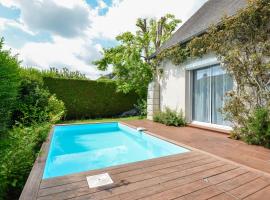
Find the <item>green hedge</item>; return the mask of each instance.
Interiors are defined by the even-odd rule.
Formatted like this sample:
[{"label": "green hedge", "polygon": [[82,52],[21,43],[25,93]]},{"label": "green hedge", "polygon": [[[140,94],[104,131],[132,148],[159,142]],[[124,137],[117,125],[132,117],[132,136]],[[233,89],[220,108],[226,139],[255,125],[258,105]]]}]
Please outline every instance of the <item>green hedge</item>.
[{"label": "green hedge", "polygon": [[48,88],[51,93],[56,94],[57,98],[63,101],[67,110],[66,119],[80,119],[87,118],[110,117],[115,116],[125,111],[132,109],[137,102],[138,97],[135,93],[131,93],[125,94],[120,92],[116,92],[116,85],[114,81],[102,81],[80,80],[63,79],[44,77],[44,83]]}]

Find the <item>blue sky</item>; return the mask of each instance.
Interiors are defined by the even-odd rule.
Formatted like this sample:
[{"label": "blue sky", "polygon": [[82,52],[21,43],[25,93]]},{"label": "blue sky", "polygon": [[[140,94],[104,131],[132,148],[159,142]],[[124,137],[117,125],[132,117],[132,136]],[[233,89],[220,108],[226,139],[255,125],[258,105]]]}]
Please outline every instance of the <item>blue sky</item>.
[{"label": "blue sky", "polygon": [[116,45],[115,36],[125,31],[135,31],[135,22],[137,17],[154,17],[158,18],[167,13],[171,13],[175,15],[183,21],[187,20],[206,0],[113,0],[0,0],[0,36],[5,37],[5,44],[6,48],[11,48],[14,53],[18,53],[23,65],[27,67],[35,67],[41,69],[47,69],[50,67],[54,67],[58,68],[67,67],[73,70],[78,70],[85,74],[90,78],[94,79],[105,73],[99,71],[91,63],[100,57],[102,48],[107,48]]}]

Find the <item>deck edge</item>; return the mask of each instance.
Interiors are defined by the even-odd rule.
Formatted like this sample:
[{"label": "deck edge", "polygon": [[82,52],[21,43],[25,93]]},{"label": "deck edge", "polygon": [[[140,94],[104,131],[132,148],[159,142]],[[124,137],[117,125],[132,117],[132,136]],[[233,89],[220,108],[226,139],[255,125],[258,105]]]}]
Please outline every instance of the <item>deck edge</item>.
[{"label": "deck edge", "polygon": [[39,153],[35,161],[28,177],[21,194],[19,198],[19,200],[33,200],[37,199],[38,195],[39,188],[42,180],[42,177],[45,166],[46,161],[48,154],[52,136],[54,129],[54,125],[53,125],[49,132],[48,136],[46,140],[42,145]]}]

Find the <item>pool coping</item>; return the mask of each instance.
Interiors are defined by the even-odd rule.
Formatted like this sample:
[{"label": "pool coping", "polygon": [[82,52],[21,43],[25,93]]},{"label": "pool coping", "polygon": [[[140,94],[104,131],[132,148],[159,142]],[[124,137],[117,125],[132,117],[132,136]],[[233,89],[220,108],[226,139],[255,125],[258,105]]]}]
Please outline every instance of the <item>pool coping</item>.
[{"label": "pool coping", "polygon": [[[46,162],[48,155],[51,142],[52,136],[55,126],[78,125],[91,124],[114,123],[119,123],[134,129],[138,128],[137,127],[126,123],[122,121],[118,122],[117,121],[113,122],[105,122],[83,123],[58,124],[53,125],[51,129],[45,142],[42,144],[40,152],[35,161],[32,168],[19,199],[24,200],[37,199],[39,190],[43,175],[45,167]],[[240,166],[248,170],[270,178],[270,174],[244,165],[215,155],[187,145],[167,138],[156,134],[147,130],[142,132],[145,133],[179,146],[183,147],[191,151],[199,152],[206,155],[211,156],[220,160],[236,165]],[[109,169],[130,164],[130,163],[120,165],[103,168],[103,170]],[[147,161],[145,160],[141,161],[134,162],[132,163],[137,163]],[[79,172],[77,173],[73,173],[73,175],[83,173]],[[83,172],[92,171],[96,171],[94,170],[88,170]],[[147,159],[150,160],[157,159],[159,158]],[[163,157],[168,157],[167,155]],[[65,175],[64,177],[70,175]],[[187,153],[189,152],[184,152]]]}]

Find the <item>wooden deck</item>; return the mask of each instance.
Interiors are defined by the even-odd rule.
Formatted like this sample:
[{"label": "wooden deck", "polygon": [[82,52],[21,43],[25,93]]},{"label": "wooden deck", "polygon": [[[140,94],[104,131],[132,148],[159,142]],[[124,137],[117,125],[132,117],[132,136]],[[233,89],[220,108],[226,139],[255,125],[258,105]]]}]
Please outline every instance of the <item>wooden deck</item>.
[{"label": "wooden deck", "polygon": [[157,135],[180,143],[212,154],[231,161],[262,171],[266,172],[270,174],[270,150],[262,147],[253,145],[249,145],[241,141],[234,140],[228,138],[228,135],[206,130],[190,127],[182,127],[180,128],[167,126],[147,120],[134,120],[126,122],[129,126],[130,125],[137,127],[145,127],[149,131]]},{"label": "wooden deck", "polygon": [[[43,146],[44,152],[35,164],[20,199],[31,200],[31,199],[46,200],[60,200],[64,199],[81,200],[85,199],[98,200],[104,199],[113,200],[133,200],[137,199],[168,200],[172,199],[183,200],[191,199],[192,200],[201,200],[205,199],[218,200],[226,200],[243,199],[252,200],[256,199],[261,200],[270,200],[270,175],[262,171],[253,169],[222,158],[217,157],[191,147],[191,152],[144,161],[98,170],[91,171],[55,178],[43,180],[41,179],[48,147],[49,140]],[[104,172],[108,172],[115,183],[105,187],[101,187],[90,190],[86,181],[86,176],[98,174]],[[132,122],[133,124],[139,122]]]}]

